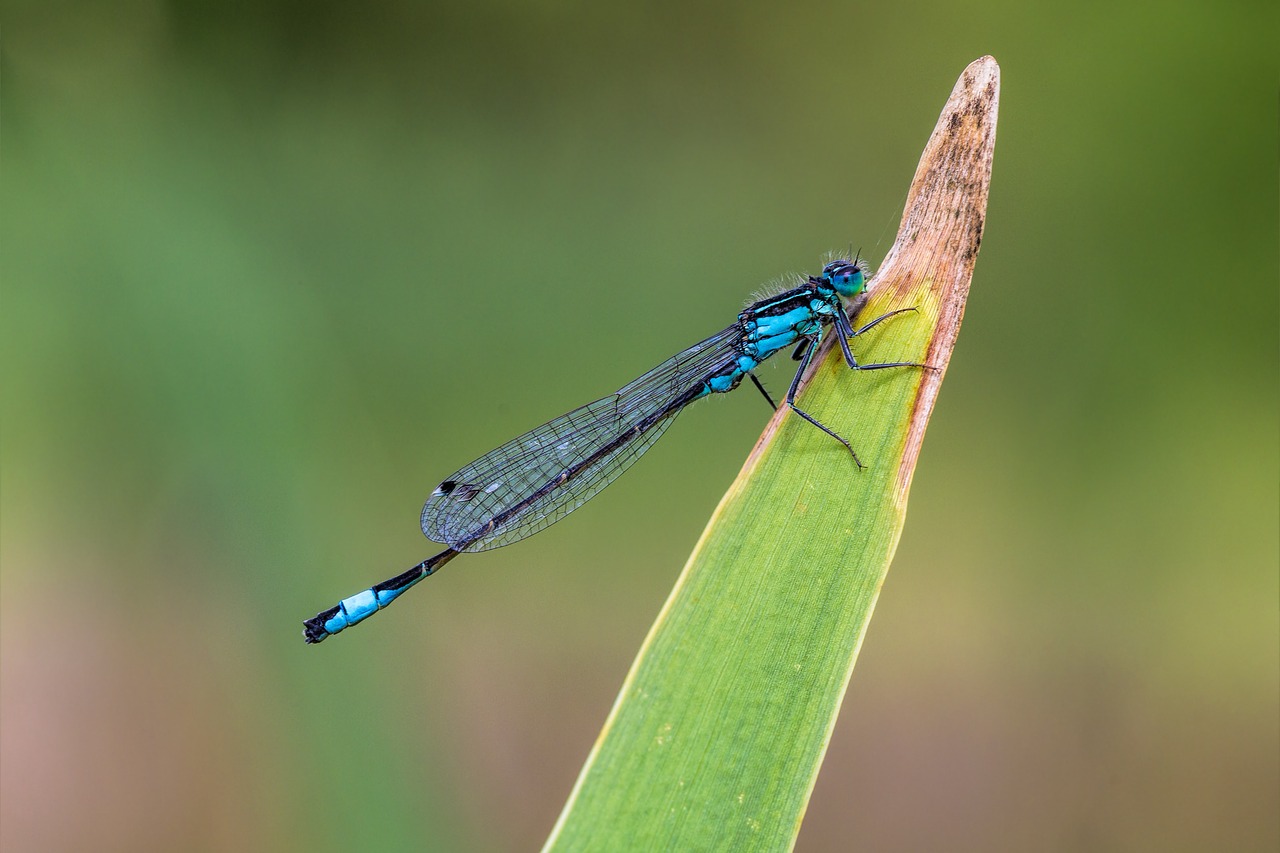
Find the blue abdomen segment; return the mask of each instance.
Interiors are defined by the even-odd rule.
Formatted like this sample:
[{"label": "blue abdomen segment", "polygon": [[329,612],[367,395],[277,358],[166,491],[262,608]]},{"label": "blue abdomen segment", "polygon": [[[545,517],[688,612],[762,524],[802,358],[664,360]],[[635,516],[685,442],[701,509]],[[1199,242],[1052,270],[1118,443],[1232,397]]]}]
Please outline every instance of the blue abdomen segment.
[{"label": "blue abdomen segment", "polygon": [[429,560],[398,576],[378,584],[366,590],[341,601],[335,606],[304,622],[304,638],[308,644],[319,643],[328,637],[362,621],[387,606],[411,587],[430,574],[446,560],[441,560],[434,564]]},{"label": "blue abdomen segment", "polygon": [[308,643],[316,643],[362,621],[388,605],[413,584],[409,584],[396,590],[377,591],[371,588],[341,601],[334,607],[320,614],[307,622],[304,633]]},{"label": "blue abdomen segment", "polygon": [[371,588],[340,602],[337,607],[338,613],[325,624],[326,631],[332,634],[361,621],[389,604],[409,587],[405,586],[397,590],[387,590],[379,592]]},{"label": "blue abdomen segment", "polygon": [[736,362],[732,364],[720,374],[710,377],[705,382],[705,386],[710,392],[719,393],[724,393],[735,389],[744,375],[757,367],[761,361],[746,354],[738,356]]}]

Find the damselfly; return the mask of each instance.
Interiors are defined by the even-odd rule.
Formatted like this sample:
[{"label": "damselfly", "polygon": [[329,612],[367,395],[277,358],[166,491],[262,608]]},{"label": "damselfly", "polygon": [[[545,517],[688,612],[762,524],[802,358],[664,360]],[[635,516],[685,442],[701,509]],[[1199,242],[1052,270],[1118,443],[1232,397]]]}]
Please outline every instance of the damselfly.
[{"label": "damselfly", "polygon": [[858,258],[828,262],[819,276],[808,276],[799,286],[749,305],[728,328],[681,352],[610,395],[560,416],[488,453],[449,476],[429,495],[421,515],[421,530],[430,539],[449,547],[401,574],[342,601],[303,623],[306,642],[315,644],[377,612],[460,553],[487,550],[515,542],[545,529],[595,496],[646,452],[689,404],[711,394],[732,391],[748,376],[775,409],[776,405],[752,371],[779,350],[796,345],[792,357],[800,363],[784,400],[790,410],[843,444],[859,469],[862,464],[848,441],[794,404],[799,384],[829,326],[833,325],[846,362],[851,369],[865,370],[924,365],[908,362],[858,364],[848,341],[907,308],[887,313],[854,330],[841,300],[851,300],[864,290],[867,272],[865,263]]}]

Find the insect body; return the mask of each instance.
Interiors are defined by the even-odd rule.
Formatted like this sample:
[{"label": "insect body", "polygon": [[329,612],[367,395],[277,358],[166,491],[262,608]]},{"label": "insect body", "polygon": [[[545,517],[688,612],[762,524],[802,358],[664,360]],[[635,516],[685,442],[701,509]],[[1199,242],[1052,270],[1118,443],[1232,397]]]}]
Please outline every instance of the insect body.
[{"label": "insect body", "polygon": [[427,499],[420,518],[424,535],[449,547],[403,573],[374,586],[305,621],[304,638],[314,644],[372,615],[462,552],[489,550],[523,539],[555,523],[599,493],[651,447],[686,406],[708,395],[734,390],[746,375],[774,406],[753,370],[782,349],[795,347],[793,358],[801,363],[784,398],[787,407],[846,446],[857,466],[862,466],[848,441],[796,406],[795,397],[802,377],[829,327],[833,327],[849,368],[863,370],[917,365],[908,361],[858,365],[848,340],[907,308],[885,314],[855,331],[846,315],[843,301],[859,295],[866,285],[866,266],[860,259],[832,261],[797,287],[749,305],[728,328],[684,350],[612,394],[553,419],[482,456],[443,480]]}]

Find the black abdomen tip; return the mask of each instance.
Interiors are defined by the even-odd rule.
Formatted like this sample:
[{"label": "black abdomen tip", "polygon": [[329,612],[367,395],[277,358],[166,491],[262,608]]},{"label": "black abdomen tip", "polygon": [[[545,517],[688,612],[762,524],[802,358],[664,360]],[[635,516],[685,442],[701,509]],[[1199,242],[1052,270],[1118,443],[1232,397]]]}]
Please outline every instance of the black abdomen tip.
[{"label": "black abdomen tip", "polygon": [[321,642],[331,634],[325,628],[326,623],[336,615],[338,608],[334,607],[304,621],[304,639],[307,644],[315,644]]}]

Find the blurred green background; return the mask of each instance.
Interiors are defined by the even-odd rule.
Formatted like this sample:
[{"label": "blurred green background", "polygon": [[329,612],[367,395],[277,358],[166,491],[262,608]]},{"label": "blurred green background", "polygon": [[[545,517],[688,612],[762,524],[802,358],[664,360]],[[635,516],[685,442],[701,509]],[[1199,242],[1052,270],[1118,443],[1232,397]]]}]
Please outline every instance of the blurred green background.
[{"label": "blurred green background", "polygon": [[[0,495],[0,844],[6,850],[530,850],[548,834],[634,655],[704,524],[770,414],[751,390],[696,407],[633,472],[569,521],[513,548],[461,559],[374,623],[314,649],[301,643],[301,619],[435,552],[416,529],[422,499],[445,474],[518,432],[610,390],[729,321],[757,286],[853,243],[875,262],[888,250],[920,150],[962,68],[986,52],[1002,63],[1003,91],[988,223],[965,323],[917,473],[908,523],[799,840],[800,850],[1274,850],[1280,843],[1278,564],[1277,10],[1273,4],[772,3],[524,4],[81,2],[6,3],[2,65],[3,307],[3,477]],[[784,365],[764,373],[775,390],[790,378]]]}]

